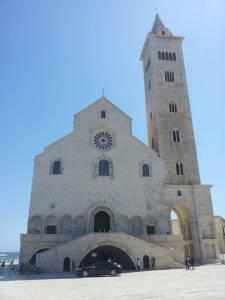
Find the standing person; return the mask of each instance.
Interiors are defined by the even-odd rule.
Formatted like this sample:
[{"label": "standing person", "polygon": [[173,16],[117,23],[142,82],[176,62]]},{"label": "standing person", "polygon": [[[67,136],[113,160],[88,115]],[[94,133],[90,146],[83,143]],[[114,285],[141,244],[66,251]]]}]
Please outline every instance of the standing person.
[{"label": "standing person", "polygon": [[186,256],[185,261],[186,270],[189,270],[189,266],[188,257],[187,258]]},{"label": "standing person", "polygon": [[141,258],[137,257],[137,270],[140,271],[140,259]]},{"label": "standing person", "polygon": [[72,273],[74,273],[75,269],[75,262],[76,261],[72,260]]},{"label": "standing person", "polygon": [[5,265],[5,261],[3,261],[1,265],[1,266],[4,271]]},{"label": "standing person", "polygon": [[189,268],[187,269],[190,269],[191,265],[191,258],[189,254],[187,258],[188,260],[188,264]]},{"label": "standing person", "polygon": [[191,257],[190,262],[190,263],[192,270],[196,270],[195,269],[194,257]]},{"label": "standing person", "polygon": [[151,262],[152,269],[155,269],[155,264],[156,260],[155,257],[152,257]]}]

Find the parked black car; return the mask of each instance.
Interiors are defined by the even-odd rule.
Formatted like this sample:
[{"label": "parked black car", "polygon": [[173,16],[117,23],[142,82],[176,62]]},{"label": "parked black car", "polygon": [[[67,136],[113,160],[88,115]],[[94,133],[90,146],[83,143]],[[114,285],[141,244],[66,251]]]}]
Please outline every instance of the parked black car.
[{"label": "parked black car", "polygon": [[122,269],[122,266],[114,262],[102,261],[101,262],[97,262],[94,264],[90,266],[82,267],[76,269],[76,274],[79,276],[85,277],[97,275],[109,275],[114,276],[121,273]]}]

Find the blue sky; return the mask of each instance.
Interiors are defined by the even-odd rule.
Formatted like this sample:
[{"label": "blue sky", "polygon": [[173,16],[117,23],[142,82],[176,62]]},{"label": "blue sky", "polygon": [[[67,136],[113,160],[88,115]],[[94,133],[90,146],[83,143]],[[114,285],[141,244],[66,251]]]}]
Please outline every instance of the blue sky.
[{"label": "blue sky", "polygon": [[71,131],[73,115],[100,97],[104,87],[106,96],[125,112],[133,118],[133,134],[146,143],[146,127],[144,90],[142,64],[139,58],[146,34],[151,30],[157,8],[159,14],[164,23],[174,34],[185,36],[183,46],[190,98],[202,183],[213,184],[212,195],[215,214],[225,216],[225,178],[224,174],[225,164],[225,43],[225,1],[221,0],[158,1],[136,0],[116,0],[112,1],[102,0],[42,0],[38,1],[30,0],[1,0],[0,5],[0,34],[1,38],[0,57],[0,90],[1,170],[0,177],[1,181],[0,198],[1,212],[0,241],[0,251],[15,251],[19,249],[19,234],[26,232],[32,177],[34,156],[42,151],[44,147]]}]

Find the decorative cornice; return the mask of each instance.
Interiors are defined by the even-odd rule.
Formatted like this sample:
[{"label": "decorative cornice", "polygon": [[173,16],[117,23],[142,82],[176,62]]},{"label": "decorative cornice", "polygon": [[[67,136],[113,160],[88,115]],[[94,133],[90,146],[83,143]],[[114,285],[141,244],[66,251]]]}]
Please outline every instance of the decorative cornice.
[{"label": "decorative cornice", "polygon": [[176,36],[170,35],[172,36],[163,36],[155,34],[149,33],[148,34],[145,40],[140,57],[140,60],[143,60],[145,55],[146,50],[151,39],[152,40],[166,40],[164,41],[174,40],[182,42],[184,38],[185,37]]}]

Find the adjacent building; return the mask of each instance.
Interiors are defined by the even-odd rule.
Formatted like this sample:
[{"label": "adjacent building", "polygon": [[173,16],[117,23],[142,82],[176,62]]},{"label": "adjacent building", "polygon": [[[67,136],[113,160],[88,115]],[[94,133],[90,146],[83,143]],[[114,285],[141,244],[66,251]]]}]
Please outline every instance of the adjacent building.
[{"label": "adjacent building", "polygon": [[216,237],[217,237],[219,249],[221,256],[222,254],[225,259],[225,219],[223,217],[219,216],[215,216]]}]

